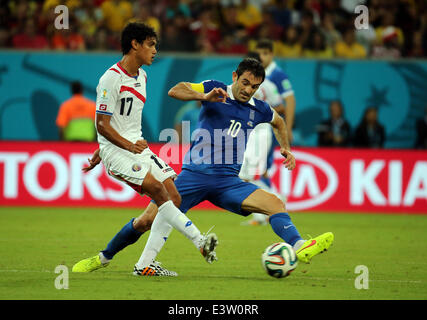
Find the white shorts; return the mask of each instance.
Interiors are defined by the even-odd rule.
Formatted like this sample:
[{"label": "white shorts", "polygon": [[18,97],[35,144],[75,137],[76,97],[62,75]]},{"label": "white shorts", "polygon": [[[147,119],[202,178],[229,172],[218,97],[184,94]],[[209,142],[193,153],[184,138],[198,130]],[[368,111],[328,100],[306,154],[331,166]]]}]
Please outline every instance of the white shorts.
[{"label": "white shorts", "polygon": [[169,178],[175,179],[177,175],[173,169],[147,147],[141,154],[134,154],[126,150],[113,146],[113,147],[101,149],[100,156],[108,174],[113,177],[131,186],[136,191],[141,194],[144,194],[141,187],[145,176],[149,173],[158,181],[162,182]]},{"label": "white shorts", "polygon": [[264,174],[267,169],[267,157],[273,141],[273,134],[270,123],[262,123],[257,125],[251,133],[250,133],[246,148],[242,165],[239,175],[241,179],[249,181],[253,181],[256,175],[260,175]]}]

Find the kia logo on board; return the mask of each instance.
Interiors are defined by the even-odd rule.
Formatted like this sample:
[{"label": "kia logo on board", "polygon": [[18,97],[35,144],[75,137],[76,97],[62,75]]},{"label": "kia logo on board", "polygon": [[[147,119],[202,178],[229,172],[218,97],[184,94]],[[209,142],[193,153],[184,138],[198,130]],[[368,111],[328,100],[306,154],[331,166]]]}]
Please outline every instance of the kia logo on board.
[{"label": "kia logo on board", "polygon": [[[335,169],[327,162],[323,159],[306,152],[298,151],[293,151],[297,164],[296,169],[290,171],[283,166],[276,166],[272,173],[273,176],[279,173],[279,179],[280,189],[280,193],[288,197],[286,205],[287,209],[291,211],[295,211],[313,208],[329,200],[336,192],[338,185],[338,178]],[[283,159],[279,151],[275,151],[275,160]]]}]

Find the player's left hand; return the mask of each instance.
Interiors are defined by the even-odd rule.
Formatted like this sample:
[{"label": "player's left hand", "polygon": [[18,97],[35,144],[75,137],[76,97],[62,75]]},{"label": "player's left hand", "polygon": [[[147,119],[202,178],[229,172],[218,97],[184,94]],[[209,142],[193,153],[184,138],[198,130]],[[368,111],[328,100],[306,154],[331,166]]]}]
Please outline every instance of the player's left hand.
[{"label": "player's left hand", "polygon": [[88,159],[89,165],[90,166],[82,168],[82,171],[86,173],[88,172],[98,165],[101,161],[101,159],[99,155],[99,149],[97,149],[94,153],[91,159]]},{"label": "player's left hand", "polygon": [[294,169],[296,165],[296,161],[294,155],[288,150],[284,148],[281,148],[280,151],[282,155],[282,156],[286,158],[283,162],[283,163],[288,170],[292,170]]},{"label": "player's left hand", "polygon": [[209,93],[205,94],[205,96],[204,100],[211,102],[220,102],[224,103],[226,102],[226,98],[230,96],[228,94],[224,89],[220,88],[213,88]]}]

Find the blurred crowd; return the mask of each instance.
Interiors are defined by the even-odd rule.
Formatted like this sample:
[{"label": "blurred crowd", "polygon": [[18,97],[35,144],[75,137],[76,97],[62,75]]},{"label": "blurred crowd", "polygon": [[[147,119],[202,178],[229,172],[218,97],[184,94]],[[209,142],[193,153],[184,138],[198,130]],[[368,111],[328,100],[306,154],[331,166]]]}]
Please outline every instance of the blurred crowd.
[{"label": "blurred crowd", "polygon": [[[291,58],[305,57],[310,58],[390,58],[409,57],[416,58],[427,57],[427,0],[139,0],[135,1],[123,0],[33,0],[27,1],[19,0],[5,1],[1,0],[0,15],[0,47],[23,49],[84,50],[120,50],[120,31],[127,22],[136,20],[142,21],[152,26],[158,32],[160,51],[193,52],[212,54],[244,54],[253,49],[257,39],[269,38],[275,41],[275,56]],[[369,10],[369,30],[356,30],[354,24],[355,17],[354,9],[357,4],[364,4]],[[54,22],[58,15],[54,9],[59,5],[66,5],[69,13],[69,29],[56,29]]]}]

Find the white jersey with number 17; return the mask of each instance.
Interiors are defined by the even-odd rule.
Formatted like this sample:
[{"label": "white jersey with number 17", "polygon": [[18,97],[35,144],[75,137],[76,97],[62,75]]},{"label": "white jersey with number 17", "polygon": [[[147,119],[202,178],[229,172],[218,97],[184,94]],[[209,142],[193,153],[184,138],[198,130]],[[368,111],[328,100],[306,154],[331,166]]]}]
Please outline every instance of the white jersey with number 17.
[{"label": "white jersey with number 17", "polygon": [[[142,112],[147,96],[146,87],[147,77],[144,70],[139,69],[137,77],[133,77],[122,68],[120,63],[116,63],[103,74],[97,87],[96,114],[103,114],[111,116],[110,124],[122,137],[134,143],[138,140],[142,139]],[[101,152],[106,149],[114,145],[98,132],[98,141]]]}]

